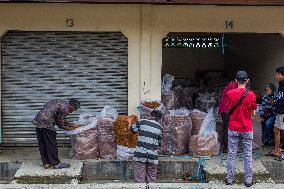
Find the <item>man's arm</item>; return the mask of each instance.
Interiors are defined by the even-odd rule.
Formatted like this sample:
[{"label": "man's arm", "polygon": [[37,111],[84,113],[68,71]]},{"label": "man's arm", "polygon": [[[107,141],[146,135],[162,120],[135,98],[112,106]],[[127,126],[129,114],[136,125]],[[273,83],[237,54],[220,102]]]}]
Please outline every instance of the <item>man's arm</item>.
[{"label": "man's arm", "polygon": [[137,123],[130,126],[130,131],[133,133],[135,133],[139,131],[140,127],[140,122]]},{"label": "man's arm", "polygon": [[67,121],[66,120],[66,115],[64,114],[60,114],[57,119],[56,125],[60,128],[64,130],[72,130],[75,125],[76,124],[71,123]]},{"label": "man's arm", "polygon": [[259,113],[260,111],[260,116],[263,117],[265,113],[265,108],[267,101],[265,97],[263,97],[262,100],[262,102],[260,106]]},{"label": "man's arm", "polygon": [[280,92],[282,93],[279,93],[279,96],[276,102],[276,105],[279,106],[284,106],[284,92]]}]

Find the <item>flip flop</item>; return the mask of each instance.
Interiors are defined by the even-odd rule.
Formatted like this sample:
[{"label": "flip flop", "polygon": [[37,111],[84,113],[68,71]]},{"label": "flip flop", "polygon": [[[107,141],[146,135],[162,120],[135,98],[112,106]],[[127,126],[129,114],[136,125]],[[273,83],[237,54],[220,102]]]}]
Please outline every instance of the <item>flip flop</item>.
[{"label": "flip flop", "polygon": [[283,161],[284,159],[284,155],[280,155],[276,157],[275,160],[279,161]]},{"label": "flip flop", "polygon": [[68,163],[59,163],[58,165],[54,166],[53,165],[53,169],[60,169],[69,168],[70,166],[70,164]]},{"label": "flip flop", "polygon": [[278,157],[280,155],[276,155],[271,152],[273,151],[270,152],[265,154],[265,156],[274,157]]}]

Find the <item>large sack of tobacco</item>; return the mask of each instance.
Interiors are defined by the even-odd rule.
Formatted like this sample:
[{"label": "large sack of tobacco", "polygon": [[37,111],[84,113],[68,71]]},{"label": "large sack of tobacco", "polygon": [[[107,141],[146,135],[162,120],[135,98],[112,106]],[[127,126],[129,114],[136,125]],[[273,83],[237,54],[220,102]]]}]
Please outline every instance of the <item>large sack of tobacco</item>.
[{"label": "large sack of tobacco", "polygon": [[69,134],[71,139],[71,147],[70,154],[71,158],[81,160],[99,158],[99,149],[98,140],[97,123],[97,119],[94,115],[90,114],[81,114],[78,121],[74,122],[76,124],[81,126],[81,127],[70,131],[66,131],[66,134]]},{"label": "large sack of tobacco", "polygon": [[181,109],[177,110],[170,110],[169,113],[164,116],[163,123],[163,132],[162,145],[160,150],[162,154],[179,155],[187,153],[188,153],[188,145],[191,134],[191,130],[192,124],[191,120],[188,114],[189,114],[188,110],[186,109]]},{"label": "large sack of tobacco", "polygon": [[112,159],[116,158],[116,154],[117,146],[115,139],[115,128],[114,123],[118,115],[116,110],[110,106],[106,106],[102,111],[100,116],[98,120],[98,135],[100,151],[100,157],[104,159]]},{"label": "large sack of tobacco", "polygon": [[163,78],[161,93],[162,92],[161,100],[163,104],[167,110],[176,109],[177,107],[177,98],[174,91],[172,91],[172,83],[174,79],[174,76],[170,75],[171,74],[166,74]]},{"label": "large sack of tobacco", "polygon": [[154,109],[156,109],[160,110],[163,115],[166,113],[166,110],[162,103],[157,101],[143,101],[140,106],[140,115],[141,119],[150,119],[152,118],[151,113]]},{"label": "large sack of tobacco", "polygon": [[262,139],[262,131],[261,118],[259,112],[256,112],[256,115],[254,116],[252,122],[253,120],[253,149],[259,149],[263,146]]},{"label": "large sack of tobacco", "polygon": [[94,128],[85,131],[81,133],[76,135],[73,135],[69,138],[71,138],[71,142],[72,148],[71,146],[70,156],[75,159],[81,160],[98,158],[100,157],[100,153],[98,141],[98,132],[96,128]]},{"label": "large sack of tobacco", "polygon": [[176,108],[178,107],[178,103],[176,95],[174,92],[175,91],[170,91],[170,92],[166,94],[162,94],[161,99],[163,104],[167,110],[177,109]]},{"label": "large sack of tobacco", "polygon": [[190,140],[189,147],[195,157],[206,156],[215,156],[219,154],[220,146],[220,144],[218,140],[218,135],[216,131],[216,121],[213,112],[213,108],[211,108],[206,115],[202,124],[199,132],[198,135],[192,136]]},{"label": "large sack of tobacco", "polygon": [[206,93],[204,94],[199,94],[199,96],[196,100],[195,105],[196,105],[196,109],[198,109],[204,112],[205,112],[209,111],[207,110],[215,106],[216,104],[215,92],[214,94],[212,93]]},{"label": "large sack of tobacco", "polygon": [[185,107],[189,109],[194,109],[195,103],[194,99],[197,94],[199,90],[199,88],[193,87],[187,87],[183,89],[181,97],[180,102],[181,107]]},{"label": "large sack of tobacco", "polygon": [[[118,116],[114,124],[115,124],[115,128],[116,142],[117,144],[125,147],[132,148],[136,147],[138,138],[138,133],[135,133],[131,132],[129,126],[128,128],[128,123],[127,119],[130,118],[126,115],[121,115],[123,116]],[[138,122],[138,118],[134,115],[130,116],[130,117],[132,121],[131,124],[134,124]]]},{"label": "large sack of tobacco", "polygon": [[191,119],[192,123],[192,126],[191,135],[196,135],[198,134],[201,127],[203,121],[205,117],[206,113],[201,111],[197,109],[192,109],[194,110],[190,111],[189,115]]}]

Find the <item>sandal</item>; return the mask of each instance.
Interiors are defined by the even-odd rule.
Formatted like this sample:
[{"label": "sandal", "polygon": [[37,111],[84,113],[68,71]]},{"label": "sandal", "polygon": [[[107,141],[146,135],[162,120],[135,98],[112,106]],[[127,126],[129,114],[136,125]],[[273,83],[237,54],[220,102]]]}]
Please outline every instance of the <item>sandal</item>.
[{"label": "sandal", "polygon": [[271,150],[270,152],[266,153],[265,156],[274,157],[278,157],[280,155],[275,155],[274,152],[273,154]]},{"label": "sandal", "polygon": [[68,163],[60,163],[58,164],[54,166],[53,165],[53,169],[60,169],[69,168],[70,166],[70,164]]},{"label": "sandal", "polygon": [[48,169],[52,167],[51,166],[50,164],[45,164],[43,165],[44,169]]},{"label": "sandal", "polygon": [[284,155],[280,155],[276,157],[275,160],[279,161],[283,161],[284,159]]}]

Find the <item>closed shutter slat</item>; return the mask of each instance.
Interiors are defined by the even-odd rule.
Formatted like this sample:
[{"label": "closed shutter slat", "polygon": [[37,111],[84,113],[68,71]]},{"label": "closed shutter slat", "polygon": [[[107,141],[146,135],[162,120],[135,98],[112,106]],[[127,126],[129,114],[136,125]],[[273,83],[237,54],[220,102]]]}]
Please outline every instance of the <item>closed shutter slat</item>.
[{"label": "closed shutter slat", "polygon": [[[2,89],[1,93],[2,97],[2,142],[4,146],[33,146],[37,144],[35,129],[31,122],[36,114],[46,102],[52,99],[59,99],[78,98],[81,102],[81,109],[67,117],[72,121],[77,119],[79,114],[83,112],[100,112],[105,105],[110,105],[116,108],[120,114],[127,114],[128,92],[128,44],[127,39],[121,32],[32,32],[10,31],[1,39],[2,71]],[[58,130],[58,145],[64,145],[69,144],[69,136],[65,135],[62,131]]]}]

